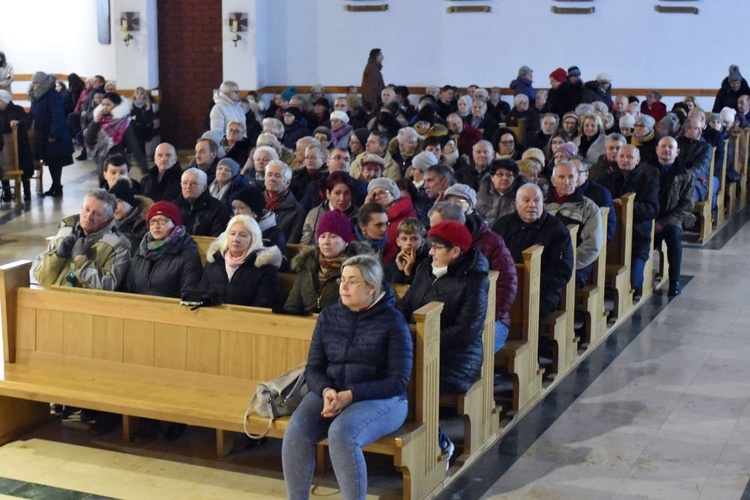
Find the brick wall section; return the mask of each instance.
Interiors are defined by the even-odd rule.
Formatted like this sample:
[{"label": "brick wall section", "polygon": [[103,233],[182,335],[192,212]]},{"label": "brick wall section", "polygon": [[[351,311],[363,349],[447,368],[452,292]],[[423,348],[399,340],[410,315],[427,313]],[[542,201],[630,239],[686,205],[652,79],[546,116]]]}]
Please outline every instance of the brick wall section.
[{"label": "brick wall section", "polygon": [[221,0],[158,0],[159,74],[162,103],[160,109],[162,140],[173,144],[178,148],[192,148],[196,140],[206,129],[206,121],[212,98],[212,90],[219,87],[223,76],[222,57]]}]

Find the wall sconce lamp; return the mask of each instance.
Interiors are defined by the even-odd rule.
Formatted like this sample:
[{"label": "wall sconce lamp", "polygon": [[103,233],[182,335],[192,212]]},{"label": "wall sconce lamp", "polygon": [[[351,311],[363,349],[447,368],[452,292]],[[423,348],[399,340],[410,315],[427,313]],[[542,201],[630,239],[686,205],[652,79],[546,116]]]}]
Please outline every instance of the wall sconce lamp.
[{"label": "wall sconce lamp", "polygon": [[123,12],[121,14],[120,23],[121,27],[122,39],[126,46],[129,46],[129,44],[134,38],[131,32],[136,31],[140,31],[140,16],[139,12]]},{"label": "wall sconce lamp", "polygon": [[238,43],[242,38],[239,32],[247,32],[248,28],[248,18],[246,13],[233,12],[235,13],[229,13],[229,17],[228,21],[231,35],[231,40],[236,48]]}]

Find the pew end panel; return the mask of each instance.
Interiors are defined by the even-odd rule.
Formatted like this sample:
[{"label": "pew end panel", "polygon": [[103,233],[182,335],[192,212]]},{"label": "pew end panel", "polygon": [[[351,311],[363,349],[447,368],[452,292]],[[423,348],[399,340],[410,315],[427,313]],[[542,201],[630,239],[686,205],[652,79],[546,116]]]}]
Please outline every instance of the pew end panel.
[{"label": "pew end panel", "polygon": [[604,302],[604,292],[606,276],[607,234],[609,207],[600,208],[603,232],[601,250],[593,265],[593,269],[587,285],[583,289],[576,291],[576,307],[585,313],[583,342],[591,346],[596,345],[604,336],[606,332],[607,318]]},{"label": "pew end panel", "polygon": [[617,226],[614,239],[607,244],[607,263],[605,272],[606,286],[611,289],[614,297],[614,307],[610,316],[610,320],[618,321],[628,315],[633,306],[633,292],[630,279],[632,255],[633,235],[633,210],[635,199],[635,193],[627,193],[621,197],[622,203],[615,206],[617,217]]},{"label": "pew end panel", "polygon": [[524,264],[516,264],[518,280],[518,293],[511,309],[511,326],[505,346],[495,354],[495,363],[505,368],[514,379],[512,410],[518,413],[528,408],[535,399],[539,397],[542,389],[542,371],[538,364],[540,322],[539,318],[542,245],[535,245],[523,251]]},{"label": "pew end panel", "polygon": [[578,342],[574,326],[576,305],[575,274],[575,264],[577,257],[577,236],[579,228],[577,225],[568,225],[567,228],[570,234],[573,249],[574,265],[574,270],[561,295],[561,300],[557,310],[545,319],[547,330],[547,337],[553,348],[553,359],[551,369],[555,378],[565,373],[568,367],[574,363],[577,356]]}]

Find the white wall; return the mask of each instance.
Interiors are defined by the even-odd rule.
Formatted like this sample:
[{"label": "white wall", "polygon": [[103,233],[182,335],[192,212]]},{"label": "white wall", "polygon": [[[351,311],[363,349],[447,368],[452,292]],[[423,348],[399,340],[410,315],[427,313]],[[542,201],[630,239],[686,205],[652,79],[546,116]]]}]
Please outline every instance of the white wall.
[{"label": "white wall", "polygon": [[[237,82],[241,89],[252,89],[259,88],[258,67],[256,55],[258,51],[257,41],[259,25],[263,25],[263,20],[257,13],[257,2],[253,0],[222,0],[222,17],[223,79]],[[228,22],[229,14],[237,12],[247,14],[248,20],[247,31],[239,33],[241,38],[235,46],[231,39],[231,30]]]},{"label": "white wall", "polygon": [[[537,86],[548,86],[548,74],[557,67],[580,66],[584,79],[592,79],[600,72],[611,73],[614,87],[695,88],[717,88],[726,75],[729,63],[738,63],[750,78],[750,68],[740,26],[733,26],[727,13],[736,13],[735,18],[746,19],[750,14],[750,2],[739,0],[692,2],[687,5],[700,7],[700,15],[658,14],[654,9],[657,0],[595,1],[596,13],[591,15],[555,15],[550,12],[551,0],[510,0],[479,2],[448,2],[432,0],[389,1],[389,11],[373,13],[350,13],[343,10],[344,1],[284,0],[269,7],[270,42],[267,55],[269,62],[261,83],[265,85],[305,84],[322,83],[333,85],[359,84],[369,49],[381,47],[385,55],[383,74],[386,83],[418,85],[451,83],[460,86],[471,84],[508,86],[522,64],[533,67]],[[471,5],[489,3],[492,13],[446,14],[448,5]]]}]

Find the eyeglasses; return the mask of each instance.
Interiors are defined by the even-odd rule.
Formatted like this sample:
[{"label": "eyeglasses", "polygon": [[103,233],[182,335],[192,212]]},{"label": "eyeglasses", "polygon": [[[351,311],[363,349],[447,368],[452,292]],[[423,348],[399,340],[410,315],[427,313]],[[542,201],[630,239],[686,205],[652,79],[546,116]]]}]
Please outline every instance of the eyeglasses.
[{"label": "eyeglasses", "polygon": [[370,193],[370,195],[371,197],[376,198],[384,197],[391,193],[386,192],[388,191],[380,190],[375,190]]},{"label": "eyeglasses", "polygon": [[514,144],[515,141],[511,139],[509,140],[504,140],[500,141],[500,144],[507,145]]},{"label": "eyeglasses", "polygon": [[495,177],[502,178],[513,179],[514,175],[512,173],[505,171],[497,171],[494,175]]},{"label": "eyeglasses", "polygon": [[341,278],[336,279],[337,284],[342,285],[348,287],[358,287],[364,284],[364,282],[356,280],[348,280]]},{"label": "eyeglasses", "polygon": [[170,224],[172,220],[165,218],[152,218],[149,222],[149,226],[153,227],[158,226],[166,226]]},{"label": "eyeglasses", "polygon": [[437,245],[433,244],[431,247],[431,249],[436,250],[434,251],[445,250],[453,247],[450,247],[442,245]]}]

